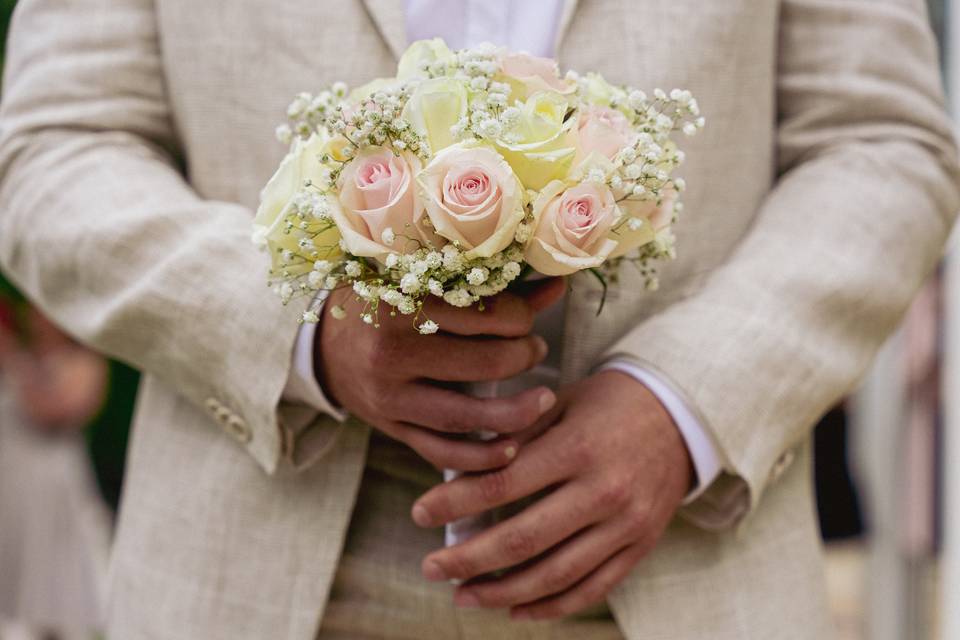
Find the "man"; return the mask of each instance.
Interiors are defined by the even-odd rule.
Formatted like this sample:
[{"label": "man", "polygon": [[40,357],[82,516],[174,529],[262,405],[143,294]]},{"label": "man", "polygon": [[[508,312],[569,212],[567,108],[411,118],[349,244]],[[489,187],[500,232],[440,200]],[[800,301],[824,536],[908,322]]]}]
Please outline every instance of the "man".
[{"label": "man", "polygon": [[[109,630],[114,638],[404,638],[408,637],[819,638],[829,634],[810,484],[809,430],[818,415],[852,387],[938,257],[958,204],[955,149],[943,107],[931,36],[920,0],[687,3],[585,0],[507,23],[511,35],[529,21],[556,19],[552,41],[562,64],[636,86],[685,86],[697,94],[710,125],[688,150],[688,212],[677,230],[681,257],[663,270],[661,291],[647,294],[633,276],[624,277],[597,318],[598,291],[586,278],[572,278],[558,334],[560,392],[537,386],[498,399],[476,400],[432,382],[512,378],[539,363],[550,349],[531,330],[558,293],[555,284],[499,300],[488,314],[438,309],[450,334],[423,339],[387,325],[379,331],[325,317],[312,339],[295,326],[299,308],[280,308],[260,279],[265,260],[249,248],[247,222],[279,154],[269,143],[271,125],[292,93],[340,79],[354,85],[390,73],[418,19],[406,21],[417,2],[111,0],[26,0],[14,25],[3,110],[0,257],[17,279],[55,318],[90,343],[146,370],[114,558]],[[462,545],[443,549],[437,525],[500,504],[517,513]],[[444,434],[491,427],[505,436],[486,445],[459,441]],[[478,473],[440,487],[424,461]],[[463,3],[461,34],[502,3]],[[319,380],[304,380],[303,348],[307,342]],[[506,575],[447,586],[501,569]],[[706,468],[712,454],[723,471]]]}]

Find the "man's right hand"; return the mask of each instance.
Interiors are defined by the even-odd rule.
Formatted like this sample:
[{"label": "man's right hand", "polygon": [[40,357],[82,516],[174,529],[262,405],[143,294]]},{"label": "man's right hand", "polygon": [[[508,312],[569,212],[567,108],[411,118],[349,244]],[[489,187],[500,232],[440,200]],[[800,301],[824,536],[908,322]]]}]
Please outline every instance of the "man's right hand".
[{"label": "man's right hand", "polygon": [[[315,348],[315,367],[320,383],[328,397],[354,415],[409,446],[436,467],[478,472],[503,466],[516,456],[519,443],[508,435],[528,428],[556,403],[554,392],[542,386],[509,397],[478,399],[452,389],[456,383],[504,380],[530,369],[544,358],[548,348],[542,337],[530,334],[536,313],[557,301],[563,294],[563,280],[556,278],[539,282],[524,296],[506,292],[484,301],[485,309],[457,308],[431,297],[424,306],[425,316],[440,324],[440,333],[420,336],[410,315],[389,316],[390,307],[382,304],[378,328],[361,321],[359,305],[350,289],[334,291],[327,300]],[[493,431],[503,436],[487,442],[450,437],[480,430]],[[347,309],[347,318],[337,320],[329,314],[335,304]]]}]

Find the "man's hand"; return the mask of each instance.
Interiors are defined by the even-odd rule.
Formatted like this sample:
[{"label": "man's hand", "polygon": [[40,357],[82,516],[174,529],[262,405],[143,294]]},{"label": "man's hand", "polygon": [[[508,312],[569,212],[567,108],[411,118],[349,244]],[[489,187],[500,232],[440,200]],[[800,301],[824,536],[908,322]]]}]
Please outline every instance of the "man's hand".
[{"label": "man's hand", "polygon": [[[478,399],[451,389],[449,384],[507,379],[528,370],[544,358],[548,349],[542,337],[530,335],[535,313],[556,301],[563,294],[564,284],[560,278],[539,282],[524,296],[506,292],[485,301],[485,309],[457,308],[430,297],[425,307],[426,316],[440,324],[441,332],[433,335],[419,335],[410,316],[390,316],[387,305],[383,305],[378,329],[363,323],[351,291],[342,289],[330,295],[319,332],[315,361],[322,388],[333,400],[354,415],[411,447],[436,467],[468,471],[488,470],[507,464],[516,455],[520,443],[509,437],[487,442],[451,438],[450,434],[464,434],[483,429],[506,435],[528,428],[557,403],[555,394],[543,386],[507,398]],[[338,303],[347,308],[348,316],[340,321],[329,316],[329,308]]]},{"label": "man's hand", "polygon": [[554,489],[520,513],[459,545],[434,552],[424,559],[422,570],[427,579],[467,581],[501,569],[514,569],[502,578],[478,580],[459,587],[454,598],[460,606],[509,607],[514,618],[546,618],[566,616],[602,600],[654,546],[691,486],[694,473],[689,453],[671,417],[647,388],[626,374],[610,371],[597,374],[566,389],[557,408],[559,420],[527,444],[512,464],[496,471],[469,475],[431,489],[413,506],[412,517],[421,526],[438,526],[456,519],[513,502],[547,488]]}]

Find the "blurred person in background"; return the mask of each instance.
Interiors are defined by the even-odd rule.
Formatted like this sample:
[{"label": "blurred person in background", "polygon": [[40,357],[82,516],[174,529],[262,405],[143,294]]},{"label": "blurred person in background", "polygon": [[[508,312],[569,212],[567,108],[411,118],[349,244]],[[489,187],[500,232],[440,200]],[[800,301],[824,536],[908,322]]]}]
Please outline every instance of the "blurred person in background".
[{"label": "blurred person in background", "polygon": [[81,431],[96,418],[107,396],[109,366],[105,359],[71,340],[0,279],[0,622],[0,638],[4,624],[18,623],[42,628],[80,632],[97,628],[100,618],[106,553],[109,537],[109,515],[95,484]]},{"label": "blurred person in background", "polygon": [[0,274],[0,639],[5,640],[13,625],[27,633],[42,632],[42,637],[86,637],[100,627],[107,559],[113,519],[121,490],[125,449],[139,374],[125,365],[109,360],[74,341],[36,309]]}]

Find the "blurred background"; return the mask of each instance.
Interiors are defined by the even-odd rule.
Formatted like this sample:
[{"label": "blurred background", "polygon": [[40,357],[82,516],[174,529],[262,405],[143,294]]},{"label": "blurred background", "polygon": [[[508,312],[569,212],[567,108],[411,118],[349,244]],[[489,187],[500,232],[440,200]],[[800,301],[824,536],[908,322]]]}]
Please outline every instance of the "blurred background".
[{"label": "blurred background", "polygon": [[[826,573],[840,640],[960,640],[960,428],[960,249],[953,249],[916,301],[897,334],[889,341],[858,392],[824,417],[816,431],[816,486],[819,513],[828,561]],[[0,273],[0,640],[96,638],[113,523],[122,484],[125,451],[139,373],[81,347],[43,317]],[[952,96],[960,92],[960,10],[951,13],[951,0],[928,0],[932,24],[940,40],[946,83]],[[16,0],[0,0],[0,42],[5,41],[8,21]],[[953,97],[955,114],[960,103]]]}]

